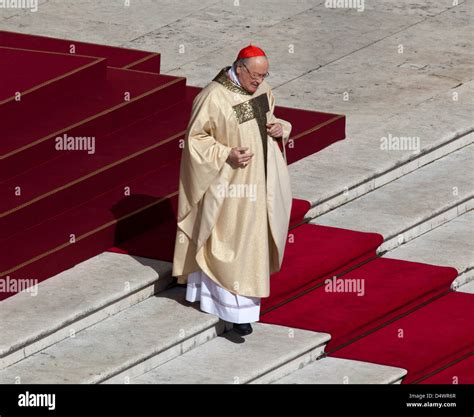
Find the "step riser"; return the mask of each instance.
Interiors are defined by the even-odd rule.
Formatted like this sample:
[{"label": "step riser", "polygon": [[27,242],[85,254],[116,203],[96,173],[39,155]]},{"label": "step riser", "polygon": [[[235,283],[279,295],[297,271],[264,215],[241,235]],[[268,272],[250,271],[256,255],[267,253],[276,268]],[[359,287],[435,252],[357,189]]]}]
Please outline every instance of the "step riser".
[{"label": "step riser", "polygon": [[427,150],[426,152],[421,151],[419,155],[413,159],[407,162],[402,162],[395,168],[384,172],[374,178],[362,181],[358,185],[351,187],[350,191],[342,191],[328,198],[312,207],[307,213],[306,218],[315,219],[319,216],[335,209],[343,205],[375,190],[411,172],[413,172],[419,168],[458,150],[470,144],[474,143],[474,133],[470,131],[455,137],[447,143],[432,151]]},{"label": "step riser", "polygon": [[377,252],[381,253],[392,250],[403,244],[448,222],[458,217],[474,208],[474,196],[470,196],[469,198],[448,208],[434,216],[412,227],[400,234],[387,238],[382,245],[378,248]]},{"label": "step riser", "polygon": [[456,279],[453,283],[451,287],[454,291],[458,291],[462,285],[468,284],[470,282],[474,281],[474,268],[470,267],[472,268],[465,271],[460,271],[460,273]]},{"label": "step riser", "polygon": [[[272,383],[281,384],[327,384],[332,385],[336,384],[343,385],[370,384],[400,384],[407,373],[406,370],[399,368],[387,369],[386,367],[370,363],[362,362],[348,363],[352,361],[347,361],[339,359],[335,362],[334,358],[321,358],[301,367],[297,370],[288,374],[288,378],[283,377]],[[377,372],[373,371],[377,367]]]},{"label": "step riser", "polygon": [[127,384],[133,379],[173,359],[174,359],[191,350],[198,347],[224,333],[226,325],[223,321],[219,321],[213,326],[195,334],[188,338],[172,346],[166,350],[158,353],[145,360],[135,364],[129,364],[125,370],[121,369],[107,375],[87,382],[92,383],[121,384]]},{"label": "step riser", "polygon": [[274,382],[300,369],[309,364],[314,362],[321,357],[324,352],[326,345],[321,345],[310,351],[285,363],[257,378],[247,383],[254,384],[269,384]]},{"label": "step riser", "polygon": [[132,70],[148,72],[157,73],[155,74],[160,74],[161,56],[160,54],[152,56],[152,57],[145,60],[136,64],[129,66],[127,66],[127,69]]},{"label": "step riser", "polygon": [[[13,154],[5,159],[0,170],[0,179],[4,180],[23,172],[29,168],[32,160],[39,160],[46,161],[59,156],[58,152],[76,152],[74,151],[58,151],[55,147],[57,137],[69,136],[76,137],[87,137],[92,136],[100,140],[101,136],[119,129],[138,120],[178,102],[185,97],[185,79],[179,79],[165,87],[148,94],[117,106],[111,111],[107,111],[88,121],[83,121],[78,127],[65,128],[57,132],[46,140]],[[95,147],[101,146],[99,141]]]}]

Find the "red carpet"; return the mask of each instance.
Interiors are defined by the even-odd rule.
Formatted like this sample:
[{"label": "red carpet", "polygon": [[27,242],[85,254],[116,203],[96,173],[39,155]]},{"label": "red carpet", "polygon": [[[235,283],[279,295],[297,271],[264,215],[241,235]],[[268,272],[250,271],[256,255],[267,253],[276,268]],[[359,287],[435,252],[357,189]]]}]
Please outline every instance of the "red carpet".
[{"label": "red carpet", "polygon": [[465,293],[450,293],[434,301],[384,327],[341,349],[330,356],[336,357],[364,361],[404,368],[409,372],[402,383],[411,383],[424,376],[448,364],[474,350],[474,295]]},{"label": "red carpet", "polygon": [[[35,278],[41,281],[66,269],[77,263],[103,252],[111,246],[117,245],[146,231],[167,224],[174,219],[176,210],[176,191],[178,184],[179,165],[176,160],[161,168],[150,172],[133,180],[129,180],[81,204],[1,241],[0,242],[0,252],[9,255],[0,259],[4,276],[9,275],[11,279]],[[130,196],[124,196],[124,186],[130,187]],[[40,236],[43,238],[31,240],[31,236]],[[69,240],[72,233],[75,237],[75,241]],[[10,294],[0,294],[4,298]]]},{"label": "red carpet", "polygon": [[422,379],[417,383],[424,384],[474,384],[474,352],[472,352],[463,359],[455,361],[455,363],[442,369],[436,371],[430,376]]},{"label": "red carpet", "polygon": [[[89,78],[105,72],[105,60],[100,58],[77,56],[71,56],[7,48],[0,46],[0,59],[2,63],[0,67],[0,76],[2,81],[0,85],[0,111],[4,112],[5,104],[10,101],[19,102],[15,100],[15,94],[19,91],[24,92],[21,98],[22,103],[31,99],[34,95],[44,98],[45,94],[59,93],[60,88],[73,88],[76,83],[81,83]],[[36,71],[30,71],[33,63]],[[94,71],[98,68],[102,69],[94,75]],[[68,73],[68,77],[63,76]]]},{"label": "red carpet", "polygon": [[[0,31],[0,49],[4,55],[17,56],[21,67],[34,67],[39,70],[16,74],[12,63],[2,68],[4,79],[10,80],[9,85],[0,87],[0,133],[4,139],[0,145],[3,162],[0,171],[0,177],[4,184],[0,201],[0,248],[5,255],[0,262],[0,279],[45,279],[111,247],[168,260],[175,236],[174,227],[180,146],[187,124],[192,101],[201,88],[185,86],[186,79],[159,74],[159,54],[65,40]],[[293,128],[288,163],[296,161],[344,138],[345,118],[340,115],[276,107],[276,116],[291,117]],[[57,149],[57,137],[94,137],[95,151]],[[20,91],[24,100],[17,102],[11,100],[11,91]],[[154,233],[158,234],[161,244],[145,244]],[[296,210],[294,220],[302,220],[302,215]],[[12,295],[3,293],[0,300]],[[28,123],[23,122],[28,113]]]},{"label": "red carpet", "polygon": [[[319,287],[300,297],[262,316],[262,322],[282,325],[332,334],[331,339],[326,348],[326,352],[330,352],[334,349],[383,324],[427,300],[449,291],[451,282],[456,278],[457,272],[454,268],[434,266],[425,264],[385,258],[378,258],[359,267],[327,285],[323,281]],[[311,253],[305,251],[307,262],[311,262]],[[312,263],[315,273],[319,270],[316,264]],[[335,251],[335,257],[341,259],[341,254]],[[321,245],[320,250],[325,250]]]},{"label": "red carpet", "polygon": [[[45,99],[41,107],[37,107],[33,113],[26,103],[17,104],[16,111],[0,127],[0,133],[5,139],[0,145],[4,159],[0,173],[2,179],[11,177],[39,165],[38,161],[42,162],[63,156],[71,151],[56,149],[56,137],[95,137],[97,150],[101,150],[100,141],[104,135],[110,134],[155,112],[166,108],[184,98],[185,90],[185,79],[126,70],[108,68],[107,79],[99,87],[85,88],[79,93],[68,91]],[[29,123],[23,123],[24,114],[29,114]],[[85,152],[76,151],[71,153],[78,157]],[[130,93],[130,101],[124,101],[124,95]]]},{"label": "red carpet", "polygon": [[[81,55],[106,58],[108,66],[127,69],[130,69],[160,73],[160,54],[144,51],[88,43],[71,40],[59,39],[42,36],[23,34],[4,31],[0,31],[0,45],[8,47],[34,50],[37,51],[46,51],[69,54]],[[70,48],[74,46],[74,51]]]},{"label": "red carpet", "polygon": [[304,221],[304,217],[307,213],[311,207],[311,203],[308,201],[300,199],[292,199],[292,206],[290,214],[290,224],[289,228],[291,229],[295,227]]},{"label": "red carpet", "polygon": [[363,262],[376,256],[376,248],[383,242],[383,238],[380,234],[360,232],[311,224],[303,224],[291,230],[286,246],[281,270],[271,276],[271,294],[269,298],[262,299],[262,313],[265,311],[323,281],[327,278],[340,273]]},{"label": "red carpet", "polygon": [[[46,218],[71,208],[96,195],[98,191],[109,189],[114,186],[180,157],[178,141],[184,137],[188,114],[197,89],[189,89],[185,100],[163,112],[159,112],[113,133],[96,136],[96,148],[93,155],[86,152],[67,152],[63,155],[35,167],[6,181],[5,193],[0,200],[1,211],[7,214],[2,225],[0,238],[4,238],[27,228]],[[21,196],[13,196],[9,191],[17,184],[23,184],[24,191]],[[63,175],[56,175],[59,171]]]}]

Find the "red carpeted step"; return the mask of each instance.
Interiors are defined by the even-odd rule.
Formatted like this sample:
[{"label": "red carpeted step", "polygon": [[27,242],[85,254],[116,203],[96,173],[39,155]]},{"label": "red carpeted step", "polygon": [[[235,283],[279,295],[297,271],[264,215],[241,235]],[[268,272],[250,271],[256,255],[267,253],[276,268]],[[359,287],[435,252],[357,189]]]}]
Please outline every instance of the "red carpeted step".
[{"label": "red carpeted step", "polygon": [[78,89],[88,83],[90,79],[105,81],[106,69],[106,59],[98,58],[32,51],[28,50],[12,49],[0,46],[0,80],[0,118],[3,122],[7,116],[6,112],[16,110],[20,103],[23,109],[28,104],[30,109],[47,101],[50,95],[57,94],[63,90]]},{"label": "red carpeted step", "polygon": [[297,199],[294,198],[292,201],[292,206],[290,216],[289,228],[291,229],[304,221],[304,217],[307,213],[311,207],[311,203],[307,200]]},{"label": "red carpeted step", "polygon": [[[286,120],[291,121],[292,125],[291,139],[287,146],[286,154],[288,163],[292,163],[314,153],[315,153],[337,141],[341,140],[345,138],[345,116],[336,114],[317,112],[299,109],[295,109],[286,107],[277,107],[274,114],[279,118]],[[312,140],[307,140],[310,136]]]},{"label": "red carpeted step", "polygon": [[368,233],[311,224],[303,224],[291,230],[286,246],[281,270],[271,275],[271,293],[269,298],[262,299],[262,313],[318,284],[324,280],[349,269],[362,262],[375,257],[377,248],[383,241],[383,237],[375,233]]},{"label": "red carpeted step", "polygon": [[[169,162],[172,158],[180,158],[181,149],[179,140],[184,138],[192,102],[198,90],[194,88],[186,88],[185,100],[163,111],[155,114],[111,134],[96,137],[96,147],[94,155],[84,151],[67,153],[61,157],[50,160],[4,182],[0,199],[0,212],[5,213],[0,222],[0,239],[4,238],[34,225],[45,219],[83,202],[125,181],[130,180]],[[21,187],[22,193],[18,195],[14,194],[15,187]]]},{"label": "red carpeted step", "polygon": [[182,100],[185,93],[185,78],[151,74],[142,72],[108,68],[106,81],[103,86],[76,95],[72,98],[67,96],[53,96],[33,113],[29,115],[28,123],[24,123],[24,114],[20,111],[0,125],[0,133],[5,139],[0,145],[4,160],[1,170],[1,178],[9,178],[51,158],[59,156],[66,151],[57,149],[57,138],[97,136],[114,131]]},{"label": "red carpeted step", "polygon": [[331,356],[398,367],[407,369],[408,373],[402,383],[411,383],[436,370],[473,351],[474,345],[474,294],[456,293],[452,292],[395,321],[335,352]]},{"label": "red carpeted step", "polygon": [[48,51],[69,54],[87,55],[90,56],[107,58],[108,65],[112,67],[145,71],[156,73],[160,73],[160,54],[151,52],[123,48],[62,39],[4,31],[0,31],[0,46],[4,46],[42,51]]},{"label": "red carpeted step", "polygon": [[[77,263],[83,261],[150,229],[158,229],[161,224],[165,227],[171,222],[175,224],[179,167],[179,161],[175,160],[162,167],[132,181],[127,181],[111,190],[105,190],[103,194],[82,204],[48,219],[32,228],[16,234],[0,242],[0,249],[6,256],[1,257],[0,272],[0,279],[5,279],[8,275],[11,282],[25,279],[36,279],[40,281],[71,267]],[[12,293],[0,293],[0,299],[8,297]]]},{"label": "red carpeted step", "polygon": [[472,352],[467,355],[457,360],[452,364],[450,366],[439,369],[427,377],[424,377],[415,383],[424,384],[474,384],[474,352]]},{"label": "red carpeted step", "polygon": [[[156,229],[151,229],[132,239],[124,242],[119,246],[109,248],[108,251],[139,256],[166,261],[172,262],[174,253],[174,244],[177,227],[175,219],[165,224],[161,225]],[[300,223],[310,207],[309,201],[298,199],[293,199],[290,221],[290,228]]]},{"label": "red carpeted step", "polygon": [[[326,352],[330,353],[334,350],[396,317],[433,298],[450,291],[450,285],[457,275],[456,268],[430,265],[426,264],[386,258],[378,258],[359,267],[336,279],[330,279],[306,294],[262,316],[262,322],[287,326],[331,334],[331,339],[326,348]],[[335,256],[342,256],[336,252]]]}]

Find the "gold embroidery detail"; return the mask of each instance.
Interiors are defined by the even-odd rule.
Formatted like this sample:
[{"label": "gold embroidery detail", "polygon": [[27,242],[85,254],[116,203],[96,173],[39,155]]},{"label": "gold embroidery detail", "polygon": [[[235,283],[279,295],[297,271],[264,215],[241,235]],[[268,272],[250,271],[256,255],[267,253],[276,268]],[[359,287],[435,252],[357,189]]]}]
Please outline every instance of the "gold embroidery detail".
[{"label": "gold embroidery detail", "polygon": [[266,126],[267,122],[267,118],[266,114],[270,111],[267,93],[263,93],[263,94],[234,106],[233,109],[239,124],[244,123],[255,118],[258,125],[262,141],[265,171],[265,175],[266,177],[267,166],[267,130]]},{"label": "gold embroidery detail", "polygon": [[254,119],[256,117],[255,115],[254,108],[252,104],[253,99],[244,102],[237,105],[233,106],[233,109],[236,116],[239,124],[241,124],[250,120]]}]

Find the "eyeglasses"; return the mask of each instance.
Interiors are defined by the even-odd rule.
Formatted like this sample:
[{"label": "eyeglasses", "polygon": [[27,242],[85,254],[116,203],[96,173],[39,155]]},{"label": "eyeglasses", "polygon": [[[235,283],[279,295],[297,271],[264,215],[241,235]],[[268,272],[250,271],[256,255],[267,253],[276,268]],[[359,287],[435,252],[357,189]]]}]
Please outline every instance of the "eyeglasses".
[{"label": "eyeglasses", "polygon": [[249,71],[249,70],[243,62],[242,64],[245,68],[249,74],[252,79],[255,80],[262,79],[262,80],[266,78],[270,75],[269,72],[263,75],[253,73]]}]

